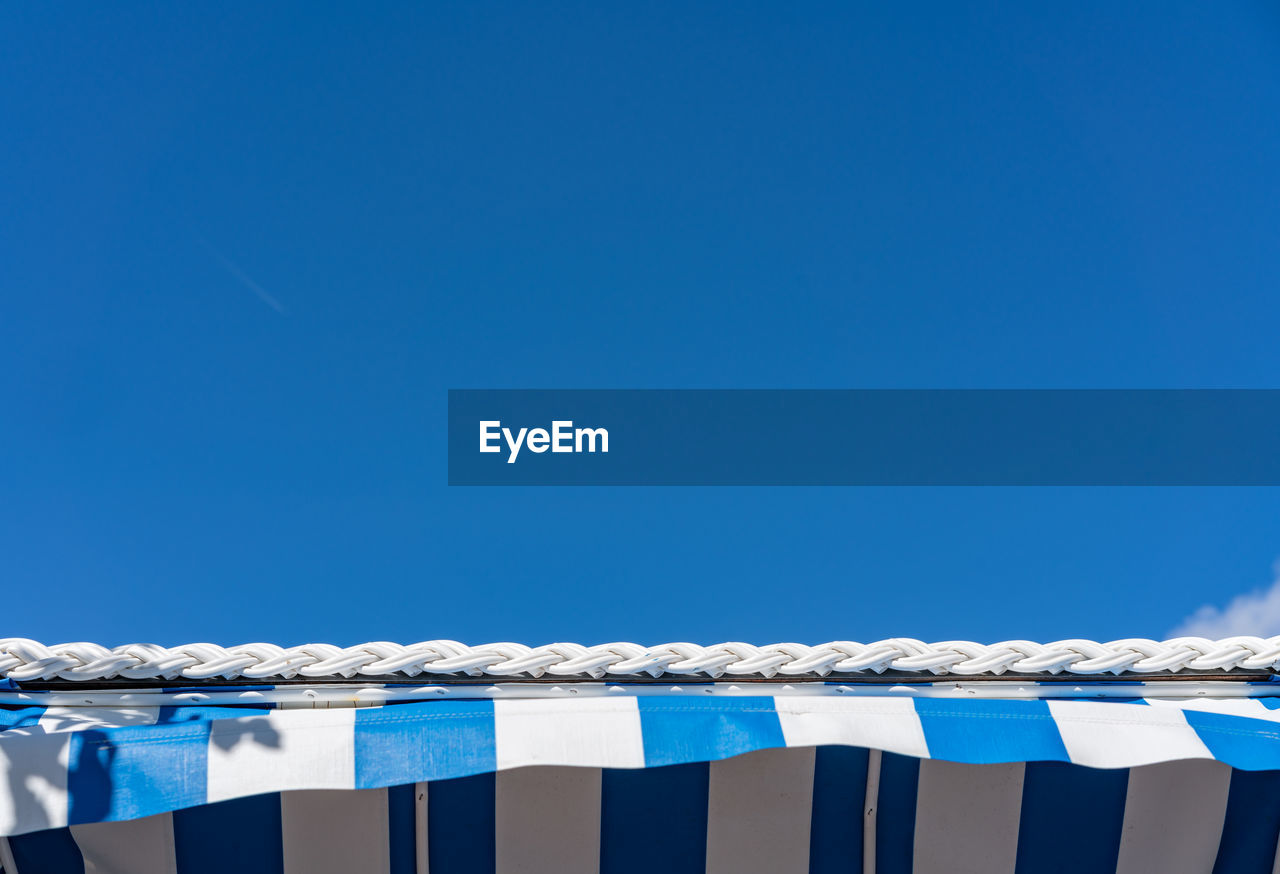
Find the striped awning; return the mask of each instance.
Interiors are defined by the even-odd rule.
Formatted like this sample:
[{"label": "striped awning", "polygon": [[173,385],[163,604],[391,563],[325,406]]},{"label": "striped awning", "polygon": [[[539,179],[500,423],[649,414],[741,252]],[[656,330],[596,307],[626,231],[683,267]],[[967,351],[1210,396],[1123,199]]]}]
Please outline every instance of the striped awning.
[{"label": "striped awning", "polygon": [[355,707],[230,703],[106,707],[39,704],[39,693],[0,707],[0,858],[7,874],[64,874],[78,871],[138,874],[404,872],[868,872],[1273,872],[1280,822],[1280,699],[1261,697],[1003,699],[882,694],[704,695],[694,686],[675,694],[576,695],[568,686],[560,697],[417,701]]}]

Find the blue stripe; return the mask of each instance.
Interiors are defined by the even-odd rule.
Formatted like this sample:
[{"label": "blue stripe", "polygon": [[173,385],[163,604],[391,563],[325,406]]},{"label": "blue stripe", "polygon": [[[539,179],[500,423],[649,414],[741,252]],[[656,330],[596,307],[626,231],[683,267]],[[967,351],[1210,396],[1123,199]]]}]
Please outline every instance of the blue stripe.
[{"label": "blue stripe", "polygon": [[86,729],[70,733],[68,785],[70,824],[124,820],[201,804],[206,800],[207,755],[210,722],[185,708],[161,708],[156,725]]},{"label": "blue stripe", "polygon": [[1186,720],[1216,759],[1242,770],[1263,770],[1280,769],[1280,724],[1258,719],[1192,710],[1183,710]]},{"label": "blue stripe", "polygon": [[159,708],[157,724],[162,725],[224,719],[233,719],[270,714],[274,708],[265,704],[243,705],[184,705],[175,706],[163,706]]},{"label": "blue stripe", "polygon": [[415,784],[388,787],[388,809],[389,813],[388,834],[390,857],[389,874],[416,874],[416,804],[417,788]]},{"label": "blue stripe", "polygon": [[914,836],[920,759],[888,753],[882,755],[876,818],[876,874],[911,874],[913,866]]},{"label": "blue stripe", "polygon": [[279,874],[283,869],[283,853],[280,794],[273,793],[213,803],[175,812],[173,818],[177,870],[183,874]]},{"label": "blue stripe", "polygon": [[1128,770],[1103,770],[1057,762],[1027,763],[1025,770],[1016,874],[1077,874],[1114,871],[1118,858],[1128,781]]},{"label": "blue stripe", "polygon": [[858,874],[862,869],[863,825],[869,751],[864,749],[839,746],[826,746],[816,749],[810,847],[810,874]]},{"label": "blue stripe", "polygon": [[[600,874],[702,874],[705,868],[709,780],[709,764],[691,763],[647,769],[605,769],[602,777]],[[678,827],[663,829],[660,838],[644,825],[654,823],[659,815],[664,822],[679,823]]]},{"label": "blue stripe", "polygon": [[772,697],[712,698],[640,697],[637,701],[641,722],[646,767],[723,759],[758,749],[784,747],[785,741]]},{"label": "blue stripe", "polygon": [[930,758],[950,761],[983,764],[1023,761],[1070,761],[1069,756],[1046,701],[1038,700],[976,700],[921,698],[913,702],[920,718]]},{"label": "blue stripe", "polygon": [[0,705],[0,732],[9,729],[35,726],[46,711],[46,707]]},{"label": "blue stripe", "polygon": [[1280,833],[1280,772],[1267,772],[1234,770],[1232,774],[1224,824],[1213,874],[1271,874]]},{"label": "blue stripe", "polygon": [[495,790],[496,780],[494,772],[472,776],[433,783],[428,789],[428,840],[429,870],[448,874],[495,874]]},{"label": "blue stripe", "polygon": [[8,838],[10,846],[19,874],[84,874],[83,857],[68,827],[34,832]]},{"label": "blue stripe", "polygon": [[354,736],[356,788],[373,788],[467,776],[496,770],[496,749],[493,701],[420,702],[356,710]]}]

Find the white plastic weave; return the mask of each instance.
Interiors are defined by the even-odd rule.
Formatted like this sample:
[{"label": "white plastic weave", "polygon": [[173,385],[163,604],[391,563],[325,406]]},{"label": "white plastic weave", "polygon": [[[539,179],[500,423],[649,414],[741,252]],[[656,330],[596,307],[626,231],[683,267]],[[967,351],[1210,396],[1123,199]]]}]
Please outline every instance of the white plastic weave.
[{"label": "white plastic weave", "polygon": [[929,643],[907,637],[867,643],[839,641],[815,645],[780,643],[764,645],[730,642],[704,646],[683,642],[644,646],[629,642],[587,646],[563,642],[533,647],[507,642],[471,646],[443,639],[410,644],[372,642],[344,648],[325,643],[289,647],[256,643],[225,647],[203,642],[165,648],[154,644],[130,644],[111,648],[83,642],[48,645],[21,638],[0,639],[0,676],[14,681],[144,679],[269,679],[452,676],[508,678],[553,676],[570,678],[681,677],[787,677],[882,673],[889,670],[936,676],[1153,674],[1186,671],[1280,671],[1280,638],[1239,637],[1217,640],[1187,636],[1165,641],[1126,639],[1104,643],[1076,639],[1042,643],[1018,640],[989,644],[960,641]]}]

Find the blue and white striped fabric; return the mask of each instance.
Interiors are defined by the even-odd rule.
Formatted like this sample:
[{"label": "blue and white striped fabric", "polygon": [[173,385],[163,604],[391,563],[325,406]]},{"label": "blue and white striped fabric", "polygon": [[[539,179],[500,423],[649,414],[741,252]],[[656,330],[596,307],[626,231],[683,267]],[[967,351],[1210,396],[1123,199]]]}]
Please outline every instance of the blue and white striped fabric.
[{"label": "blue and white striped fabric", "polygon": [[965,872],[1273,872],[1280,825],[1280,715],[1275,699],[1193,700],[992,700],[884,697],[617,697],[573,699],[439,701],[344,709],[281,709],[189,706],[106,710],[28,707],[0,709],[0,835],[4,874],[266,872],[607,872]]}]

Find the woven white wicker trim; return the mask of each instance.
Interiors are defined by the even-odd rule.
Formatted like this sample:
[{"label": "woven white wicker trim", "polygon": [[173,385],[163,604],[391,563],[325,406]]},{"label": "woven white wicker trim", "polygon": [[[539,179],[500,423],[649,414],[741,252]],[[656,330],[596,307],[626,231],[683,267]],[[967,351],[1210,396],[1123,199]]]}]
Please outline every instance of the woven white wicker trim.
[{"label": "woven white wicker trim", "polygon": [[0,677],[14,681],[135,679],[268,679],[444,676],[489,677],[695,677],[786,677],[881,673],[890,670],[923,675],[996,676],[1008,673],[1024,675],[1102,675],[1172,673],[1183,671],[1280,671],[1280,638],[1234,637],[1216,641],[1192,636],[1163,641],[1126,639],[1104,643],[1076,639],[1046,643],[1018,640],[989,644],[960,641],[929,643],[907,637],[867,643],[840,641],[814,645],[779,643],[763,645],[729,642],[704,646],[685,642],[645,646],[629,643],[610,643],[591,646],[563,643],[532,647],[510,642],[469,645],[443,639],[404,645],[387,642],[372,642],[344,648],[325,643],[290,647],[256,643],[225,647],[203,642],[164,648],[154,644],[131,644],[110,648],[90,643],[43,644],[22,638],[0,639]]}]

